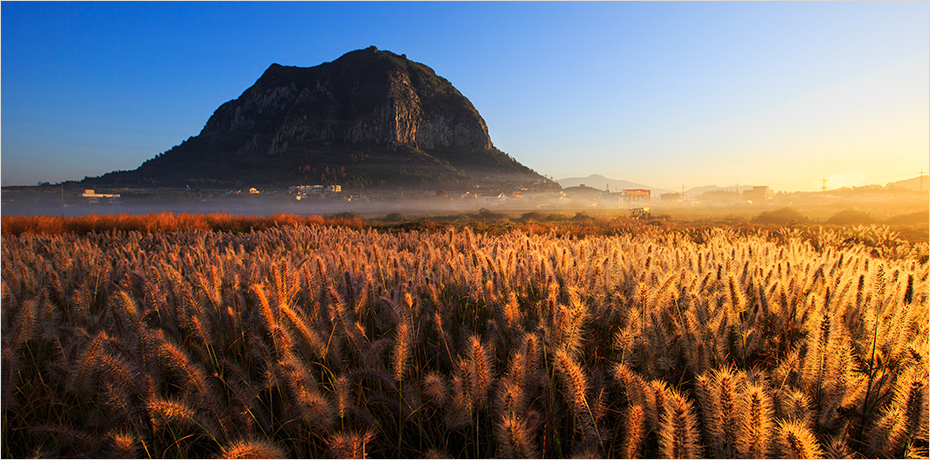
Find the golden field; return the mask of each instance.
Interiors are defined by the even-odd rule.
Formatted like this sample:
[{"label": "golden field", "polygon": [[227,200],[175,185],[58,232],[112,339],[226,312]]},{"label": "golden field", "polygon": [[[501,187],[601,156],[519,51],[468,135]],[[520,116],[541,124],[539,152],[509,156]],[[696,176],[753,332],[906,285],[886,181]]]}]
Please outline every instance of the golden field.
[{"label": "golden field", "polygon": [[815,458],[928,456],[928,243],[904,241],[886,227],[855,227],[824,230],[695,228],[681,229],[630,222],[580,236],[535,224],[496,232],[437,225],[417,230],[365,228],[358,219],[285,218],[210,224],[207,217],[166,215],[132,224],[86,227],[66,219],[38,223],[4,217],[2,245],[2,457],[540,457]]}]

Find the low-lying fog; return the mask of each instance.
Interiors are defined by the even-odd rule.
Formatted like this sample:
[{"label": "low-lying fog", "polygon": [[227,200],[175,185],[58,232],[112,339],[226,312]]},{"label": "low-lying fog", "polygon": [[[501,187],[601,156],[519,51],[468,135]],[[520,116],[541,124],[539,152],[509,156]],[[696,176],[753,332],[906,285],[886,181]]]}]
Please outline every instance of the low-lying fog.
[{"label": "low-lying fog", "polygon": [[282,213],[327,216],[349,212],[364,218],[379,218],[391,214],[399,214],[405,218],[414,218],[436,214],[474,213],[484,208],[513,217],[528,212],[571,214],[583,211],[594,216],[630,216],[629,208],[649,206],[653,215],[666,216],[674,220],[733,218],[753,219],[761,214],[784,208],[793,208],[812,223],[827,223],[840,212],[859,214],[857,223],[906,223],[896,217],[916,214],[907,223],[925,223],[929,197],[925,191],[864,193],[849,196],[813,194],[782,194],[760,203],[746,201],[694,199],[671,201],[655,196],[647,203],[620,203],[582,196],[569,196],[557,193],[530,193],[523,197],[494,198],[498,195],[479,197],[457,193],[402,193],[397,191],[376,196],[308,196],[298,201],[295,196],[281,193],[204,195],[175,193],[168,196],[135,195],[123,194],[117,203],[110,203],[108,198],[100,197],[94,205],[74,191],[31,188],[3,189],[0,215],[42,215],[77,217],[92,214],[144,214],[168,211],[176,213],[221,213],[262,216]]},{"label": "low-lying fog", "polygon": [[1,215],[51,215],[69,217],[76,217],[91,214],[116,214],[120,213],[143,214],[167,211],[178,213],[226,213],[234,215],[254,215],[259,216],[283,213],[302,215],[327,215],[350,212],[362,216],[373,216],[394,213],[412,214],[420,213],[477,211],[483,206],[475,202],[454,203],[448,200],[442,201],[423,199],[389,200],[358,200],[354,201],[338,200],[278,200],[249,197],[241,200],[212,200],[190,201],[166,200],[123,200],[118,204],[103,202],[98,204],[76,203],[55,206],[48,203],[18,203],[14,201],[5,201],[0,209]]}]

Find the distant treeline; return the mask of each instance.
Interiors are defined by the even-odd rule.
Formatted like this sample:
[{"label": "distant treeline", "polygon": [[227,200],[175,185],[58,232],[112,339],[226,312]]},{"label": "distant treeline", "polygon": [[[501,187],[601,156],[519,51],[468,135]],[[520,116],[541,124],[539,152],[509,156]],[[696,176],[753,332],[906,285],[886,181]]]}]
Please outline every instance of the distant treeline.
[{"label": "distant treeline", "polygon": [[926,212],[900,216],[883,222],[859,211],[841,211],[821,225],[811,221],[792,208],[764,212],[752,219],[732,218],[688,222],[674,221],[665,216],[647,219],[590,214],[583,211],[572,216],[559,213],[527,212],[518,217],[483,209],[476,213],[463,213],[415,218],[392,212],[379,218],[362,218],[353,211],[321,216],[315,215],[304,216],[284,213],[265,216],[237,215],[226,213],[174,213],[169,211],[146,214],[132,214],[124,213],[108,215],[91,214],[79,217],[37,216],[4,216],[0,222],[0,231],[5,236],[17,236],[23,234],[38,234],[49,235],[103,233],[113,231],[136,231],[144,233],[172,232],[190,229],[230,232],[247,232],[279,227],[319,225],[345,227],[356,229],[367,228],[386,231],[431,231],[448,228],[469,229],[476,232],[500,235],[515,231],[533,235],[553,234],[559,236],[571,235],[576,237],[634,235],[648,230],[692,234],[714,227],[728,228],[743,234],[762,233],[776,235],[781,229],[788,228],[801,232],[808,240],[816,241],[825,229],[839,230],[849,241],[862,242],[862,235],[882,235],[880,246],[888,247],[908,243],[927,242]]},{"label": "distant treeline", "polygon": [[111,231],[137,231],[145,233],[171,232],[190,229],[201,230],[242,232],[257,231],[282,226],[307,225],[331,225],[355,228],[362,227],[362,220],[351,213],[339,214],[330,217],[312,216],[302,216],[291,214],[278,214],[267,216],[255,216],[233,215],[226,213],[186,213],[161,212],[148,214],[132,214],[124,213],[109,215],[92,214],[78,217],[36,216],[3,216],[1,227],[3,235],[17,235],[28,233],[53,235],[71,233],[77,234],[100,233]]}]

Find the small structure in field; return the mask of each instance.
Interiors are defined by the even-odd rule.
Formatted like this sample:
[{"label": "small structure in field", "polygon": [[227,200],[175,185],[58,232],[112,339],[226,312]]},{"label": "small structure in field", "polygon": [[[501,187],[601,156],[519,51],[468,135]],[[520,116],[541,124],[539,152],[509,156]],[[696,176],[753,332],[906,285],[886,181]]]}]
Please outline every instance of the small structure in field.
[{"label": "small structure in field", "polygon": [[100,199],[102,198],[107,199],[111,206],[120,206],[120,194],[101,194],[95,193],[95,189],[85,189],[84,193],[80,196],[86,199],[88,205],[96,205],[100,204]]},{"label": "small structure in field", "polygon": [[647,220],[651,218],[650,208],[646,207],[639,207],[637,208],[631,208],[630,210],[631,218],[638,219]]}]

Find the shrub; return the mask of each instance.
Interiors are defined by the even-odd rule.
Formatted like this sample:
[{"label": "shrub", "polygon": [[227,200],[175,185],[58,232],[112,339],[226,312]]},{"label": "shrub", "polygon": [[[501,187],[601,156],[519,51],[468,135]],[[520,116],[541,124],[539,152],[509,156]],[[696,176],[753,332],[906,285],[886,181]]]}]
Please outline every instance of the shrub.
[{"label": "shrub", "polygon": [[843,210],[830,217],[826,222],[827,224],[842,225],[862,225],[875,223],[875,219],[869,214],[861,211],[851,210]]},{"label": "shrub", "polygon": [[787,207],[772,211],[764,211],[754,218],[752,219],[752,223],[761,224],[790,225],[808,222],[809,220],[796,210],[789,207]]}]

